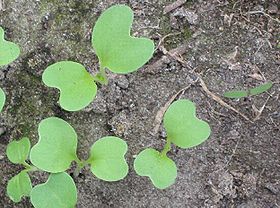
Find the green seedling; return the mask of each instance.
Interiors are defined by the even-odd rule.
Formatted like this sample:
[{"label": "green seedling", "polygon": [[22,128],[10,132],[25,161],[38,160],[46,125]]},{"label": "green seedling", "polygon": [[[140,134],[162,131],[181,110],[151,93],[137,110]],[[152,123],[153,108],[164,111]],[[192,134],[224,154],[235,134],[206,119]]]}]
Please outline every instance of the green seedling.
[{"label": "green seedling", "polygon": [[[119,138],[111,136],[104,137],[100,139],[92,145],[89,158],[86,160],[80,160],[76,154],[77,148],[77,135],[72,126],[62,119],[54,117],[50,117],[40,122],[38,130],[39,136],[39,141],[30,150],[30,142],[28,138],[23,138],[18,141],[14,141],[9,144],[6,151],[7,156],[10,161],[15,164],[21,164],[25,169],[15,176],[8,182],[7,193],[11,200],[15,202],[19,202],[23,196],[30,196],[33,206],[37,208],[46,207],[50,202],[54,208],[69,207],[74,207],[77,200],[77,193],[75,185],[72,179],[65,171],[70,168],[72,162],[76,162],[76,169],[73,173],[76,177],[85,166],[90,165],[91,172],[98,178],[107,181],[117,181],[122,179],[128,174],[128,166],[124,157],[127,151],[127,146],[126,142]],[[50,173],[48,181],[46,183],[38,185],[33,188],[28,174],[32,174],[33,171],[45,171]]]},{"label": "green seedling", "polygon": [[67,173],[63,172],[62,173],[50,174],[49,178],[48,179],[45,183],[35,186],[32,190],[30,194],[30,198],[31,202],[35,208],[43,208],[47,207],[62,208],[74,208],[77,202],[77,191],[76,186],[72,178]]},{"label": "green seedling", "polygon": [[1,26],[0,29],[0,66],[8,65],[9,64],[18,58],[20,53],[20,49],[18,45],[14,43],[7,41],[3,38],[5,38],[5,33],[3,28]]},{"label": "green seedling", "polygon": [[54,64],[50,66],[44,71],[42,79],[45,84],[50,87],[54,87],[60,89],[60,95],[59,102],[61,107],[66,110],[71,111],[76,111],[81,109],[87,106],[94,98],[96,94],[97,90],[97,86],[94,81],[94,79],[86,70],[83,65],[75,62],[67,61],[63,61]]},{"label": "green seedling", "polygon": [[270,81],[257,87],[246,90],[237,90],[229,91],[225,93],[224,92],[224,97],[237,99],[245,97],[257,95],[265,92],[269,90],[273,85],[274,84]]},{"label": "green seedling", "polygon": [[31,166],[25,161],[29,158],[28,157],[30,149],[30,143],[29,139],[25,137],[18,141],[13,141],[7,146],[6,153],[8,158],[12,163],[16,164],[20,164],[24,166],[25,170],[21,171],[20,173],[9,180],[7,187],[7,193],[11,199],[15,202],[20,202],[22,197],[25,196],[29,196],[30,192],[32,188],[31,181],[28,174],[28,170],[31,170]]},{"label": "green seedling", "polygon": [[2,111],[5,104],[6,97],[4,92],[0,87],[0,113]]},{"label": "green seedling", "polygon": [[122,5],[117,5],[109,8],[99,17],[93,29],[92,36],[92,45],[98,57],[100,65],[100,70],[96,75],[92,76],[81,64],[70,61],[64,61],[56,63],[48,67],[43,74],[43,82],[48,86],[58,88],[60,91],[59,103],[62,108],[68,111],[77,111],[83,109],[91,102],[92,102],[97,92],[97,87],[95,82],[106,85],[108,82],[105,69],[107,69],[114,73],[125,74],[135,71],[150,60],[154,51],[154,44],[152,40],[145,38],[137,38],[130,35],[133,19],[133,11],[128,6]]},{"label": "green seedling", "polygon": [[21,172],[9,180],[7,187],[7,193],[11,199],[12,201],[16,202],[16,203],[21,201],[21,198],[25,196],[29,196],[32,189],[32,186],[30,178],[27,172],[25,171],[23,171]]},{"label": "green seedling", "polygon": [[175,162],[166,155],[171,149],[171,144],[177,145],[178,147],[185,148],[189,148],[194,147],[200,144],[206,140],[210,135],[211,130],[207,122],[201,120],[196,117],[196,109],[194,103],[188,100],[183,99],[174,102],[168,109],[164,116],[164,121],[163,121],[167,134],[167,141],[164,148],[161,152],[151,148],[146,149],[139,153],[135,160],[134,164],[134,168],[137,174],[141,176],[148,176],[151,180],[154,186],[160,189],[164,189],[168,187],[174,183],[176,179],[177,175],[177,168]]},{"label": "green seedling", "polygon": [[142,38],[136,38],[130,36],[130,31],[132,26],[133,18],[133,12],[128,6],[118,5],[110,8],[105,11],[100,17],[97,21],[93,30],[92,44],[99,59],[100,63],[101,69],[105,67],[111,71],[115,73],[120,73],[124,74],[129,72],[133,72],[142,66],[152,57],[154,50],[154,43],[150,39]]},{"label": "green seedling", "polygon": [[[20,49],[18,45],[16,44],[5,40],[5,33],[3,28],[1,26],[0,28],[0,67],[3,66],[10,64],[12,62],[18,58],[20,53]],[[5,95],[4,91],[0,88],[0,112],[1,112],[4,106],[6,98]]]}]

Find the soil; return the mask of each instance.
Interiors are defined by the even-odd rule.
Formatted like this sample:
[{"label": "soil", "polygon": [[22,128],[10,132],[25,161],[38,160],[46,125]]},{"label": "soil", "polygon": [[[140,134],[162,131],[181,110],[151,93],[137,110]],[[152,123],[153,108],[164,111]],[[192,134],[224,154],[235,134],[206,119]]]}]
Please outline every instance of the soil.
[{"label": "soil", "polygon": [[[11,141],[27,135],[34,145],[38,139],[37,130],[38,124],[41,120],[50,116],[56,116],[65,119],[75,128],[79,137],[79,157],[87,159],[89,148],[96,140],[106,135],[116,135],[127,141],[129,150],[126,156],[130,167],[130,172],[124,180],[112,183],[104,182],[92,176],[88,168],[83,169],[79,177],[74,178],[78,191],[78,207],[152,207],[192,207],[278,208],[280,204],[280,106],[279,98],[280,64],[280,6],[278,0],[205,0],[189,1],[166,14],[163,13],[165,7],[174,1],[166,0],[127,0],[122,1],[104,0],[38,0],[34,1],[16,0],[4,0],[4,11],[0,11],[0,24],[6,31],[6,38],[19,44],[21,48],[21,57],[8,66],[2,67],[0,74],[1,86],[7,94],[7,102],[0,118],[0,207],[32,207],[28,198],[17,204],[12,203],[6,195],[6,186],[9,179],[20,171],[21,167],[11,164],[5,155],[6,146]],[[61,60],[72,60],[82,63],[93,75],[98,69],[98,61],[91,46],[91,30],[100,13],[110,6],[117,3],[124,3],[130,6],[135,12],[133,35],[151,37],[157,44],[161,38],[171,33],[182,33],[165,38],[162,45],[168,50],[184,45],[186,50],[182,57],[186,64],[182,64],[172,57],[163,53],[164,50],[157,50],[154,57],[147,65],[136,72],[126,75],[116,75],[109,72],[109,86],[100,86],[96,100],[84,110],[72,113],[62,110],[57,103],[59,91],[46,87],[41,80],[42,71],[49,65]],[[273,81],[274,85],[268,93],[237,100],[223,99],[252,120],[256,117],[255,106],[258,110],[265,104],[263,111],[258,120],[251,123],[232,111],[217,103],[205,93],[198,82],[179,96],[196,102],[198,116],[210,123],[212,130],[211,137],[200,146],[186,150],[174,147],[168,155],[177,162],[178,170],[178,177],[175,184],[165,190],[156,190],[147,178],[138,176],[133,169],[134,156],[147,147],[162,149],[166,134],[161,126],[157,135],[152,134],[157,113],[176,92],[192,83],[196,78],[191,69],[201,74],[210,91],[222,97],[224,92],[233,89],[243,89],[256,86],[266,81]],[[34,185],[46,181],[46,174],[37,173],[31,177]]]}]

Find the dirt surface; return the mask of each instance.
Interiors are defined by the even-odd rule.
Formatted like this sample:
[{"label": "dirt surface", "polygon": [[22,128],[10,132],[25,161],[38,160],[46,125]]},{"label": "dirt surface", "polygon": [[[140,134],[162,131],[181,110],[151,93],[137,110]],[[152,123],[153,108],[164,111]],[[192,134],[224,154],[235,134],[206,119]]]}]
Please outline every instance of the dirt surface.
[{"label": "dirt surface", "polygon": [[[280,63],[280,6],[278,0],[241,0],[237,1],[209,0],[188,1],[181,6],[165,14],[163,9],[173,1],[140,0],[120,1],[104,0],[35,0],[3,0],[4,11],[0,11],[0,24],[6,31],[6,38],[19,44],[22,52],[20,58],[0,71],[1,86],[7,94],[7,102],[0,118],[0,207],[32,207],[28,199],[24,199],[21,203],[13,204],[6,195],[5,188],[9,179],[20,171],[20,167],[11,164],[5,155],[5,150],[8,143],[23,136],[31,138],[33,145],[37,140],[37,126],[41,120],[50,116],[58,116],[69,122],[77,131],[79,138],[79,154],[81,158],[87,159],[89,147],[98,139],[106,135],[117,135],[128,142],[129,150],[127,158],[131,171],[123,181],[112,183],[104,182],[92,176],[88,168],[82,170],[81,174],[75,180],[78,190],[78,207],[179,207],[224,207],[253,208],[280,208],[280,105],[279,99]],[[183,64],[169,55],[165,55],[162,47],[156,51],[154,58],[147,65],[136,72],[128,75],[115,75],[108,72],[110,81],[108,86],[100,87],[95,101],[84,110],[72,113],[61,110],[57,103],[58,91],[46,87],[41,81],[42,72],[48,65],[61,60],[71,60],[83,63],[93,75],[98,69],[98,61],[91,47],[91,30],[100,13],[110,6],[117,3],[124,3],[132,7],[135,13],[135,21],[133,27],[133,35],[151,37],[157,44],[163,36],[172,33],[178,33],[166,38],[161,44],[167,51],[185,45],[185,52],[182,56]],[[245,99],[235,100],[223,99],[252,120],[256,117],[254,105],[258,110],[266,103],[260,118],[252,123],[217,103],[204,92],[198,82],[179,96],[196,102],[199,117],[209,122],[212,129],[211,137],[204,143],[198,147],[186,150],[174,147],[168,155],[177,162],[178,170],[178,177],[174,185],[165,190],[157,190],[150,182],[148,178],[137,176],[132,167],[134,158],[144,147],[152,147],[160,149],[164,146],[165,132],[161,126],[157,135],[152,134],[158,110],[179,90],[193,82],[196,78],[192,70],[201,74],[210,91],[220,96],[226,91],[232,89],[242,89],[255,86],[269,80],[274,82],[273,88],[267,93]],[[37,173],[31,178],[34,184],[46,181],[46,174]]]}]

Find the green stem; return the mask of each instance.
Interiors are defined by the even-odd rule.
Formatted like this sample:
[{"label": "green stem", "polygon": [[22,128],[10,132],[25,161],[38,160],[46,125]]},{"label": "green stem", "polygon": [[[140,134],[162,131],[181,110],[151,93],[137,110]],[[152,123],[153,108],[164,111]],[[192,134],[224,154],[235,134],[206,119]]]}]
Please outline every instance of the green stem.
[{"label": "green stem", "polygon": [[27,172],[37,171],[40,170],[36,167],[27,163],[25,160],[22,164],[25,168],[26,173]]},{"label": "green stem", "polygon": [[74,177],[78,177],[78,176],[80,173],[82,168],[84,168],[88,163],[88,161],[80,160],[78,158],[75,160],[77,164],[76,170],[75,168],[73,175],[74,173]]},{"label": "green stem", "polygon": [[21,164],[26,168],[24,169],[31,169],[33,167],[30,165],[25,161]]},{"label": "green stem", "polygon": [[108,77],[106,75],[105,67],[101,66],[100,67],[100,74],[104,76],[104,77]]},{"label": "green stem", "polygon": [[93,77],[96,82],[98,82],[103,85],[107,85],[108,83],[108,79],[106,74],[105,67],[101,66],[100,67],[100,71],[94,76]]},{"label": "green stem", "polygon": [[163,150],[162,149],[161,155],[166,156],[166,155],[171,149],[171,139],[169,138],[167,138],[167,140]]}]

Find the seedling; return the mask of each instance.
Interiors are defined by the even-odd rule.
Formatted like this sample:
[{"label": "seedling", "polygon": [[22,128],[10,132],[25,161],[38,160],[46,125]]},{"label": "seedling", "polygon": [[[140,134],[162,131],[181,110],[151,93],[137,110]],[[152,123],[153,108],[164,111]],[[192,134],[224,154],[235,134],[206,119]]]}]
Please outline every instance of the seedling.
[{"label": "seedling", "polygon": [[167,140],[163,150],[160,152],[154,149],[150,148],[144,150],[139,153],[135,160],[134,164],[134,168],[137,174],[141,176],[148,176],[151,180],[154,186],[160,189],[164,189],[168,187],[174,183],[177,176],[177,168],[175,162],[166,155],[171,149],[171,142],[181,148],[189,148],[194,147],[200,144],[206,140],[210,135],[211,130],[209,126],[205,121],[201,120],[196,117],[196,109],[194,103],[186,99],[182,99],[174,102],[175,103],[171,104],[164,116],[164,126],[166,130],[167,134]]},{"label": "seedling", "polygon": [[[37,208],[45,207],[50,203],[54,207],[74,207],[77,201],[77,194],[76,187],[72,179],[65,171],[70,168],[72,162],[75,161],[77,165],[74,175],[78,175],[81,169],[90,164],[91,172],[98,178],[107,181],[117,181],[122,179],[128,174],[128,166],[124,157],[127,151],[127,146],[126,142],[119,138],[111,136],[103,137],[93,144],[90,151],[90,157],[86,160],[80,160],[76,154],[77,148],[77,135],[72,126],[62,119],[54,117],[50,117],[40,122],[38,130],[39,136],[39,142],[30,149],[30,142],[28,138],[23,138],[18,141],[14,141],[9,144],[6,151],[8,158],[12,163],[23,165],[25,169],[15,176],[8,182],[7,193],[11,200],[15,202],[19,202],[23,196],[30,196],[32,205]],[[38,185],[32,188],[31,181],[29,175],[34,171],[45,171],[50,173],[49,178],[46,183]]]},{"label": "seedling", "polygon": [[237,90],[229,91],[225,93],[224,94],[225,97],[229,98],[233,98],[237,99],[250,96],[257,95],[265,92],[269,90],[273,85],[274,84],[270,81],[257,87],[248,89],[249,90]]},{"label": "seedling", "polygon": [[51,207],[58,208],[66,208],[75,207],[75,206],[77,202],[77,190],[74,182],[72,178],[67,173],[63,172],[62,173],[50,174],[49,178],[48,179],[45,183],[38,185],[33,188],[31,192],[30,197],[31,202],[35,208],[47,207],[51,205]]},{"label": "seedling", "polygon": [[4,106],[6,98],[4,91],[0,88],[0,112],[1,112]]},{"label": "seedling", "polygon": [[56,88],[60,90],[60,94],[59,103],[62,108],[69,111],[77,111],[84,108],[92,102],[97,92],[96,82],[105,85],[108,83],[108,79],[106,75],[105,68],[115,73],[124,74],[132,72],[143,66],[152,57],[154,50],[154,44],[152,40],[145,38],[137,38],[130,35],[133,19],[133,11],[128,6],[122,5],[117,5],[109,8],[99,17],[93,29],[92,36],[92,45],[98,57],[100,65],[100,71],[94,76],[87,72],[84,66],[78,63],[70,61],[64,61],[53,64],[46,69],[43,74],[43,81],[47,86]]},{"label": "seedling", "polygon": [[[0,28],[0,67],[11,63],[12,62],[16,59],[17,59],[20,53],[20,49],[18,45],[16,44],[5,40],[5,33],[3,28],[1,26]],[[6,98],[5,95],[4,91],[0,88],[0,112],[1,112],[4,106]]]},{"label": "seedling", "polygon": [[18,57],[20,53],[20,49],[18,45],[14,43],[7,41],[4,39],[5,33],[3,28],[1,26],[0,29],[0,66],[8,65],[9,64],[18,58]]}]

